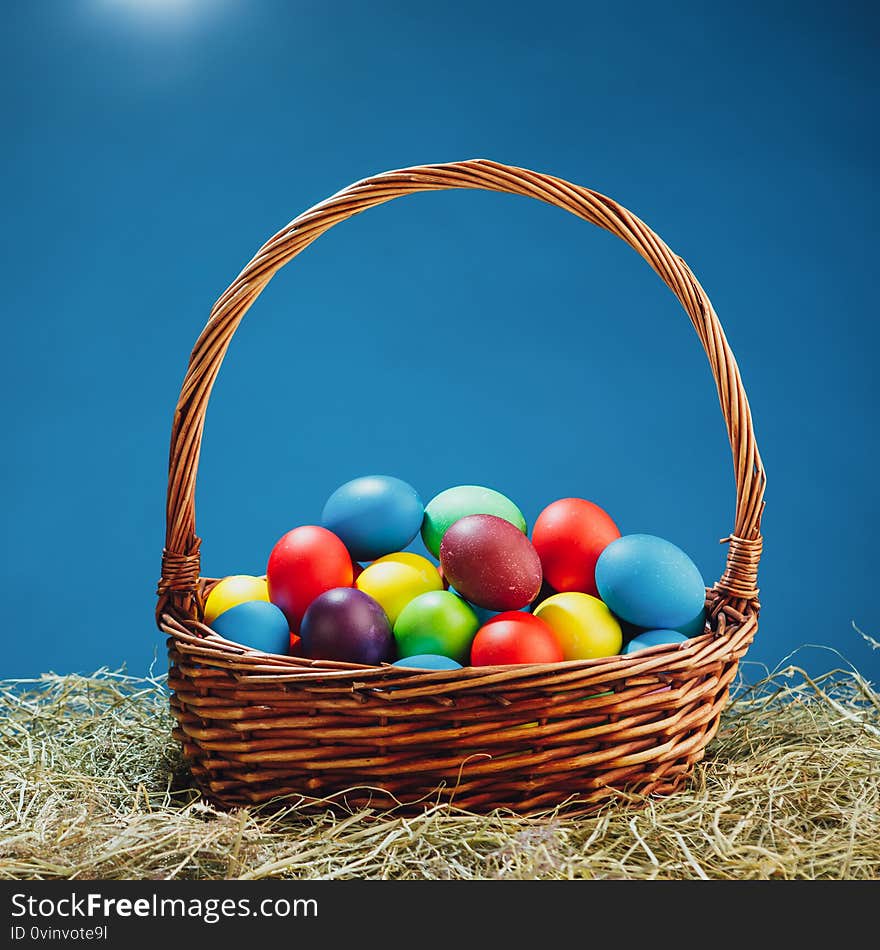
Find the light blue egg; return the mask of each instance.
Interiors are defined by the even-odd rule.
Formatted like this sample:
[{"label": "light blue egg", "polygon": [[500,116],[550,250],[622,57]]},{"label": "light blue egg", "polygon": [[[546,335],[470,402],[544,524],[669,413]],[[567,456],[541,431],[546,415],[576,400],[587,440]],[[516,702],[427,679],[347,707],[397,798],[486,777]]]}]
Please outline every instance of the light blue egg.
[{"label": "light blue egg", "polygon": [[406,482],[391,476],[373,475],[356,478],[338,487],[325,503],[322,514],[322,526],[340,537],[355,561],[372,561],[387,554],[404,550],[413,540],[420,530],[424,514],[424,505],[416,490]]},{"label": "light blue egg", "polygon": [[656,629],[646,631],[631,640],[623,650],[623,654],[630,654],[646,648],[663,644],[672,644],[684,642],[689,638],[675,630]]},{"label": "light blue egg", "polygon": [[449,670],[461,668],[461,664],[454,660],[445,656],[433,654],[421,654],[400,659],[393,663],[394,666],[416,668],[431,670]]},{"label": "light blue egg", "polygon": [[596,585],[601,598],[612,611],[629,623],[648,629],[675,629],[694,620],[705,603],[705,585],[699,570],[687,554],[671,542],[653,535],[633,534],[616,539],[604,549],[597,562],[595,572]]},{"label": "light blue egg", "polygon": [[248,601],[230,608],[216,617],[210,627],[222,637],[235,643],[266,653],[288,655],[290,648],[290,633],[288,621],[280,608],[272,603],[264,601]]}]

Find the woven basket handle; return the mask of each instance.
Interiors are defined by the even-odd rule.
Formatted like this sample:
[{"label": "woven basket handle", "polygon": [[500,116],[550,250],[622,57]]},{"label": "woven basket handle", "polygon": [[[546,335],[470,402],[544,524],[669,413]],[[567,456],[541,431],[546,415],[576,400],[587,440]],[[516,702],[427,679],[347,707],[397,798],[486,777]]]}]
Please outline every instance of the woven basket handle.
[{"label": "woven basket handle", "polygon": [[410,193],[458,188],[484,189],[535,198],[557,206],[613,233],[639,253],[674,293],[689,316],[707,354],[717,390],[733,454],[737,499],[734,531],[724,541],[729,543],[726,570],[713,589],[727,602],[741,607],[757,598],[757,569],[761,551],[760,523],[763,507],[765,477],[754,434],[749,406],[735,359],[710,301],[685,262],[639,219],[608,197],[555,177],[483,159],[385,172],[353,184],[305,212],[268,240],[214,305],[208,322],[194,346],[175,412],[171,438],[166,526],[157,616],[167,611],[183,618],[197,618],[199,609],[197,591],[200,572],[200,542],[195,529],[195,487],[203,426],[210,393],[233,334],[246,313],[276,272],[332,226],[366,209]]}]

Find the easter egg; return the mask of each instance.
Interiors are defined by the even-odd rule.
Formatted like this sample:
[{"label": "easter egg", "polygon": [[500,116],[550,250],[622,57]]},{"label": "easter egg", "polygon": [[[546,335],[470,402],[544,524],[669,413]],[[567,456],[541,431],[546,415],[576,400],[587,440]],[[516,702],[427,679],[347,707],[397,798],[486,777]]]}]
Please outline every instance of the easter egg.
[{"label": "easter egg", "polygon": [[290,633],[287,620],[281,609],[276,605],[263,600],[255,600],[243,602],[231,607],[216,617],[211,625],[213,630],[224,639],[267,653],[285,655],[289,653],[290,645]]},{"label": "easter egg", "polygon": [[563,651],[558,639],[547,623],[533,615],[511,611],[497,616],[478,630],[471,646],[470,663],[474,666],[481,666],[561,662],[564,658]]},{"label": "easter egg", "polygon": [[355,588],[341,587],[324,592],[314,599],[305,612],[300,629],[301,648],[304,656],[314,659],[322,659],[374,665],[391,660],[394,655],[394,642],[390,624],[381,606],[367,594]]},{"label": "easter egg", "polygon": [[400,658],[428,654],[437,654],[450,657],[460,663],[467,663],[471,643],[479,627],[477,616],[468,604],[454,593],[445,589],[422,594],[412,600],[403,608],[394,625],[393,632]]},{"label": "easter egg", "polygon": [[391,624],[395,623],[402,609],[416,596],[430,591],[443,589],[443,583],[436,567],[426,558],[410,552],[399,552],[381,557],[366,567],[356,580],[356,586],[374,599],[382,606]]},{"label": "easter egg", "polygon": [[688,641],[688,637],[677,631],[671,630],[656,629],[643,632],[631,640],[622,651],[623,654],[630,654],[646,648],[663,644],[674,644]]},{"label": "easter egg", "polygon": [[372,561],[384,555],[405,549],[420,531],[425,507],[413,486],[397,478],[383,475],[372,475],[357,478],[347,482],[335,490],[325,503],[322,514],[322,525],[341,539],[356,561]]},{"label": "easter egg", "polygon": [[215,618],[225,611],[241,603],[251,601],[270,601],[266,578],[249,575],[231,575],[220,580],[210,591],[205,602],[204,611],[204,622],[210,626]]},{"label": "easter egg", "polygon": [[526,535],[517,527],[505,519],[489,514],[474,514],[458,519],[445,532],[440,548],[440,560],[444,575],[452,586],[467,600],[484,608],[501,611],[516,610],[530,603],[537,596],[542,582],[541,563],[537,553]]},{"label": "easter egg", "polygon": [[589,659],[617,655],[622,647],[622,633],[620,625],[605,603],[593,596],[582,592],[560,592],[546,599],[535,609],[533,616],[542,620],[552,629],[560,644],[566,660]]},{"label": "easter egg", "polygon": [[435,654],[420,654],[422,655],[411,656],[395,661],[394,666],[432,670],[444,670],[461,669],[461,664],[449,657]]},{"label": "easter egg", "polygon": [[706,593],[704,581],[697,567],[684,551],[665,539],[645,534],[631,534],[611,542],[600,555],[596,565],[595,577],[600,596],[613,612],[628,622],[647,629],[674,629],[695,619],[704,605]]},{"label": "easter egg", "polygon": [[705,631],[706,616],[705,607],[701,607],[700,611],[693,619],[686,623],[678,626],[675,629],[686,637],[695,637],[703,634]]},{"label": "easter egg", "polygon": [[578,591],[598,596],[595,580],[595,566],[600,554],[609,543],[621,535],[612,518],[598,505],[581,498],[564,498],[551,503],[538,516],[532,529],[532,542],[540,557],[544,577],[557,592]]},{"label": "easter egg", "polygon": [[287,617],[292,632],[298,633],[305,610],[317,596],[333,588],[351,586],[353,579],[352,559],[343,542],[324,527],[309,525],[295,528],[284,535],[276,542],[270,554],[267,569],[268,588],[270,600],[281,608]]},{"label": "easter egg", "polygon": [[479,486],[465,485],[447,489],[433,498],[425,508],[421,532],[422,538],[426,547],[435,557],[439,557],[441,543],[447,529],[458,520],[466,516],[476,514],[490,514],[508,521],[525,534],[527,530],[526,521],[518,507],[506,497],[493,489]]}]

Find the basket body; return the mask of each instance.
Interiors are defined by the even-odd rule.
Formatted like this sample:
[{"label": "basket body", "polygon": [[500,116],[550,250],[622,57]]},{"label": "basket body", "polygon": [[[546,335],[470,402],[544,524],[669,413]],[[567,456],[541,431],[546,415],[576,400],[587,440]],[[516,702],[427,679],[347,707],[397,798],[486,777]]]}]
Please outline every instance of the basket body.
[{"label": "basket body", "polygon": [[[198,783],[210,798],[225,806],[261,803],[292,794],[299,803],[410,810],[445,801],[475,812],[500,807],[529,815],[557,807],[587,812],[611,796],[628,797],[671,793],[687,778],[715,731],[738,665],[758,626],[755,612],[733,618],[716,599],[715,631],[690,640],[684,649],[658,647],[639,654],[637,663],[626,657],[517,668],[499,667],[427,674],[367,667],[321,671],[290,658],[272,659],[173,627],[169,642],[171,703],[183,752]],[[717,636],[719,619],[725,634]]]},{"label": "basket body", "polygon": [[[175,417],[170,460],[168,522],[156,620],[168,637],[171,702],[177,736],[196,782],[207,797],[224,807],[294,801],[318,807],[421,809],[442,800],[478,813],[501,807],[528,815],[558,808],[589,812],[611,797],[633,800],[674,791],[687,779],[717,729],[739,663],[758,629],[757,567],[760,556],[764,477],[739,372],[711,306],[689,269],[645,225],[608,198],[558,179],[481,160],[392,172],[356,183],[304,214],[268,242],[217,303],[192,355]],[[416,672],[392,666],[373,667],[264,654],[224,641],[200,621],[205,594],[213,582],[199,577],[199,539],[195,533],[193,497],[201,433],[208,397],[233,330],[274,273],[330,226],[364,208],[410,192],[452,187],[481,187],[541,198],[618,234],[645,257],[682,302],[707,351],[733,448],[737,489],[737,513],[724,575],[707,593],[707,632],[679,645],[658,646],[632,655],[541,665]]]}]

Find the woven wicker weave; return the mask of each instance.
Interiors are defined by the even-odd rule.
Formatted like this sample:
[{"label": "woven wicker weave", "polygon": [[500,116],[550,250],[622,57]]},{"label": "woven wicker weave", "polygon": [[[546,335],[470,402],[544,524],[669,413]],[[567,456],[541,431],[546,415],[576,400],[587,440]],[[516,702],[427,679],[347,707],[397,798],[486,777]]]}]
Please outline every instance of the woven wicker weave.
[{"label": "woven wicker weave", "polygon": [[[174,417],[167,502],[167,530],[156,620],[168,636],[171,700],[177,735],[196,781],[207,797],[224,806],[265,802],[286,795],[305,802],[412,809],[445,799],[474,812],[503,806],[528,815],[561,805],[587,812],[612,795],[633,801],[672,792],[686,780],[715,732],[735,673],[758,628],[757,570],[762,544],[760,529],[765,479],[739,371],[713,307],[689,268],[643,222],[609,198],[554,177],[484,160],[395,170],[357,182],[302,214],[266,243],[217,302],[193,350]],[[219,368],[237,325],[275,273],[330,227],[366,209],[412,192],[473,187],[526,196],[553,204],[615,234],[637,251],[675,294],[689,316],[708,356],[733,452],[737,505],[723,577],[707,592],[708,631],[678,646],[660,646],[631,655],[556,664],[416,672],[390,666],[374,667],[263,654],[225,642],[200,621],[203,599],[212,581],[201,578],[194,508],[195,483],[206,407]]]}]

